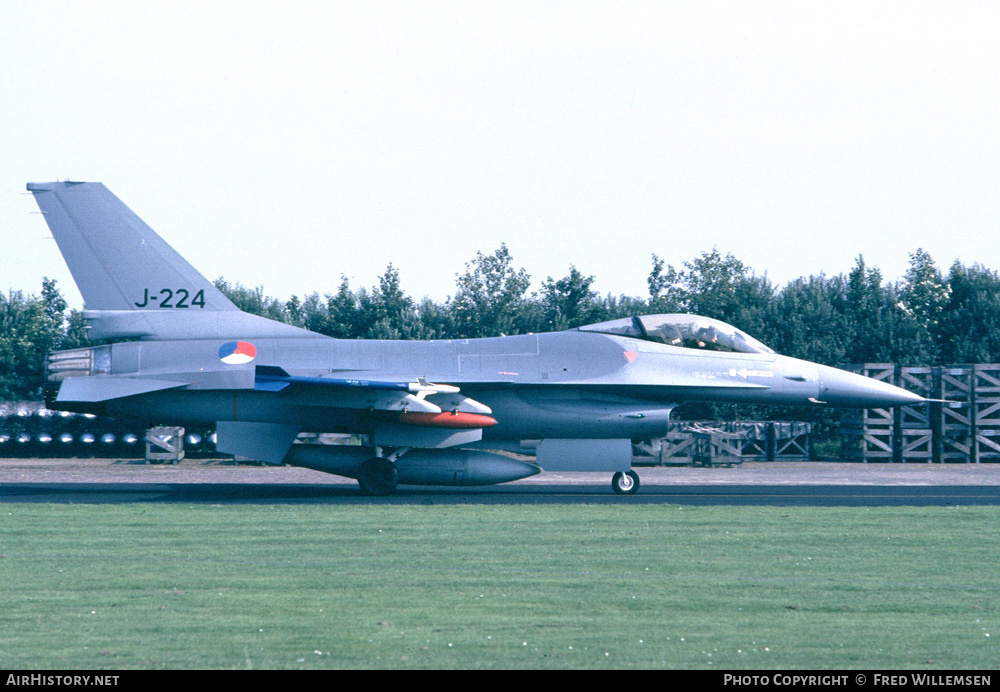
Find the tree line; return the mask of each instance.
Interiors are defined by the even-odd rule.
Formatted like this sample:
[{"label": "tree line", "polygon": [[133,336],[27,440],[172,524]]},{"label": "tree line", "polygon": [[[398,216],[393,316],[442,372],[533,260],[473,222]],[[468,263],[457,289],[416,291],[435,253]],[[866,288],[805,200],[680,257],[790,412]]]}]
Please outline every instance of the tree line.
[{"label": "tree line", "polygon": [[[595,280],[571,266],[566,277],[545,279],[538,290],[530,292],[531,276],[516,264],[505,244],[490,255],[478,253],[456,277],[456,293],[442,303],[426,298],[417,301],[404,291],[398,271],[391,263],[373,288],[354,288],[344,276],[335,292],[311,294],[282,301],[266,295],[262,287],[251,288],[219,278],[215,285],[241,309],[337,338],[398,339],[469,338],[560,330],[643,313],[695,313],[729,322],[783,354],[836,366],[864,362],[893,362],[910,366],[1000,361],[1000,274],[976,263],[969,267],[957,261],[943,273],[928,253],[919,249],[911,254],[905,277],[892,283],[859,256],[848,274],[801,277],[779,288],[732,255],[710,250],[676,268],[653,254],[644,297],[602,295],[591,288]],[[0,400],[39,399],[42,395],[45,353],[89,344],[80,311],[69,309],[54,280],[44,279],[38,296],[16,291],[0,294]]]}]

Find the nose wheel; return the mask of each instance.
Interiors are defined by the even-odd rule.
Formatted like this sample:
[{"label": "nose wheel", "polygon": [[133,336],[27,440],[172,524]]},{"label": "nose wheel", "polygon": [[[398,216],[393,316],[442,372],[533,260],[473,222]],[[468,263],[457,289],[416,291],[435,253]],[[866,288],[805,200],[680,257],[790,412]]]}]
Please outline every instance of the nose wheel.
[{"label": "nose wheel", "polygon": [[627,472],[616,472],[612,478],[612,487],[615,493],[628,495],[636,493],[640,485],[639,477],[635,472],[631,470]]}]

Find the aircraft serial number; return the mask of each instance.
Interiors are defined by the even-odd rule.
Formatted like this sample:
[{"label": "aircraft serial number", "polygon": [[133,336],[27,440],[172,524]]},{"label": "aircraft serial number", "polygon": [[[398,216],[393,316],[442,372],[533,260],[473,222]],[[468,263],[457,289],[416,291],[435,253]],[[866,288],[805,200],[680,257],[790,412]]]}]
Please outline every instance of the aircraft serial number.
[{"label": "aircraft serial number", "polygon": [[144,292],[143,301],[133,303],[139,308],[153,307],[164,308],[189,308],[194,307],[205,308],[204,290],[200,290],[192,297],[186,288],[172,289],[164,288],[159,290],[146,288]]}]

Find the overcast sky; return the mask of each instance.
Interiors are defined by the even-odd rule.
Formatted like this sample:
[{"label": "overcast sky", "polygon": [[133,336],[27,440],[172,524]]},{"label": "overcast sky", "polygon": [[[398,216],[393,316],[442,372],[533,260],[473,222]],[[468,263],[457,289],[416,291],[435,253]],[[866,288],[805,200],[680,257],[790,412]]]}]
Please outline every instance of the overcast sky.
[{"label": "overcast sky", "polygon": [[83,304],[30,195],[23,194],[26,181],[91,180],[104,183],[206,276],[261,287],[272,297],[335,292],[345,274],[354,289],[372,287],[392,262],[407,294],[442,301],[455,292],[455,277],[478,252],[490,254],[504,242],[535,283],[567,275],[571,265],[596,278],[599,292],[644,296],[653,253],[677,267],[715,246],[781,285],[802,275],[847,273],[859,255],[893,281],[904,274],[910,252],[923,247],[945,271],[955,259],[1000,269],[1000,7],[996,2],[492,2],[337,2],[0,0],[0,288],[39,293],[43,276],[55,277],[74,308]]}]

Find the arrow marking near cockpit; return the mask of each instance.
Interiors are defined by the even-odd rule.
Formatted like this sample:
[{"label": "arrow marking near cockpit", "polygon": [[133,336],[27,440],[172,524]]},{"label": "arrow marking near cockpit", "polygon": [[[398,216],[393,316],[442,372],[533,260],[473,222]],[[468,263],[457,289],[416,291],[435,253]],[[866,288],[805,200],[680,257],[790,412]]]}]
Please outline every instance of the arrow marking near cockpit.
[{"label": "arrow marking near cockpit", "polygon": [[749,370],[745,367],[738,370],[731,368],[729,371],[730,376],[736,376],[738,375],[744,379],[751,377],[774,377],[774,371],[764,370]]}]

